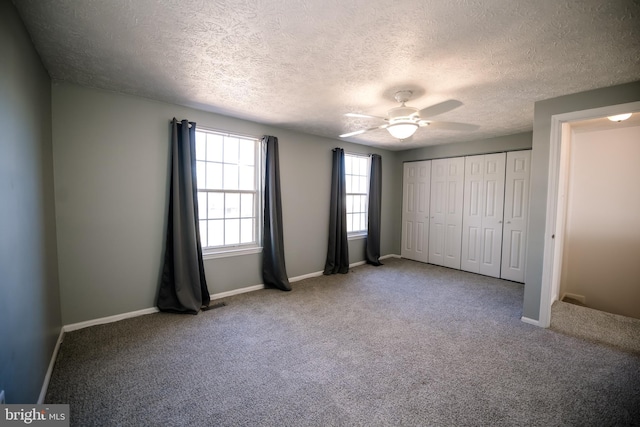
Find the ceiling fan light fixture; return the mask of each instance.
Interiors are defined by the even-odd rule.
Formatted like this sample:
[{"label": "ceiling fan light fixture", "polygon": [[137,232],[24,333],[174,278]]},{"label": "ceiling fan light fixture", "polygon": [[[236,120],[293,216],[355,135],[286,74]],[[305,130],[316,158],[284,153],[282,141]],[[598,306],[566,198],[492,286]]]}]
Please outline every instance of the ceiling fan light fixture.
[{"label": "ceiling fan light fixture", "polygon": [[626,114],[622,114],[606,117],[611,121],[616,122],[620,122],[626,120],[631,117],[632,114],[630,113],[624,113]]},{"label": "ceiling fan light fixture", "polygon": [[386,128],[392,136],[398,139],[403,140],[408,138],[412,136],[418,128],[418,124],[409,122],[403,123],[396,123],[390,125]]}]

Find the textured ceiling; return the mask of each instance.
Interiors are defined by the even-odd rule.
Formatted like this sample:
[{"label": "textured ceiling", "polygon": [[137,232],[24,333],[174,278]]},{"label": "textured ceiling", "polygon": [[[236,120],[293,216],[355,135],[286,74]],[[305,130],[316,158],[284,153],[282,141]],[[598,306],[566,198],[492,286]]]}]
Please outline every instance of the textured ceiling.
[{"label": "textured ceiling", "polygon": [[347,132],[382,124],[381,120],[346,118],[344,113],[355,112],[381,116],[397,104],[392,95],[401,88],[415,91],[408,104],[419,109],[449,99],[460,100],[463,105],[434,119],[480,125],[475,132],[420,128],[411,140],[400,143],[382,129],[353,137],[349,141],[395,150],[485,138],[532,130],[534,101],[640,79],[640,3],[636,0],[283,0],[107,0],[13,0],[52,79],[151,98],[331,138]]}]

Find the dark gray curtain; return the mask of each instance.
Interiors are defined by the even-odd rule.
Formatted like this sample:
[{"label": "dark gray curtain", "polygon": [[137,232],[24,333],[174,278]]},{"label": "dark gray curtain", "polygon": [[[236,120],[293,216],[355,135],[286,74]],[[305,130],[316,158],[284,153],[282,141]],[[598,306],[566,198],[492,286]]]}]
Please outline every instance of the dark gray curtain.
[{"label": "dark gray curtain", "polygon": [[330,213],[329,235],[327,256],[325,264],[324,274],[347,273],[349,268],[348,242],[347,237],[346,214],[346,198],[345,169],[344,150],[340,148],[333,149],[333,162],[331,188]]},{"label": "dark gray curtain", "polygon": [[380,155],[374,154],[371,157],[370,179],[368,207],[368,227],[366,245],[365,258],[367,263],[377,266],[382,265],[380,261],[380,240],[381,218],[381,210],[382,164]]},{"label": "dark gray curtain", "polygon": [[285,291],[290,291],[291,287],[286,270],[284,253],[283,234],[279,165],[278,138],[271,136],[264,136],[262,140],[266,150],[264,197],[264,224],[263,247],[263,282],[265,286],[275,287]]},{"label": "dark gray curtain", "polygon": [[198,207],[195,150],[195,123],[184,120],[180,123],[174,118],[172,122],[171,151],[171,169],[168,216],[164,263],[160,287],[157,299],[157,306],[162,311],[166,311],[197,314],[202,306],[208,305],[210,298],[204,272],[198,222]]}]

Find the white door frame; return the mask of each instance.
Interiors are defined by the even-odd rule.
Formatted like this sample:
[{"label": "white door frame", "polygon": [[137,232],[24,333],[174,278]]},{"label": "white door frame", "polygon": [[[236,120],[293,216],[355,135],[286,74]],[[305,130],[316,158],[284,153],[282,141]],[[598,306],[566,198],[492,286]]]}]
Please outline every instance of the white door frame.
[{"label": "white door frame", "polygon": [[640,101],[554,115],[551,118],[551,127],[549,157],[549,168],[547,194],[547,208],[546,212],[543,266],[539,320],[539,325],[546,328],[550,326],[551,316],[551,306],[559,297],[559,290],[564,242],[566,211],[566,191],[568,184],[571,137],[570,126],[572,122],[605,117],[618,114],[640,111]]}]

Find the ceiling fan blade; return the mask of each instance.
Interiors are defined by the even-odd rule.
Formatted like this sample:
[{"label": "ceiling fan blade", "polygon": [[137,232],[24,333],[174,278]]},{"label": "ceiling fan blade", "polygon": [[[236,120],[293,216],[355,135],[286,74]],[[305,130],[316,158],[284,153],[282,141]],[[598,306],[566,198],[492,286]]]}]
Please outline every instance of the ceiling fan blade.
[{"label": "ceiling fan blade", "polygon": [[346,138],[364,133],[367,131],[366,129],[364,130],[360,130],[352,132],[339,135],[340,138]]},{"label": "ceiling fan blade", "polygon": [[429,127],[435,129],[447,130],[462,131],[474,131],[480,128],[479,125],[463,123],[452,122],[438,121],[429,122]]},{"label": "ceiling fan blade", "polygon": [[386,120],[386,118],[378,116],[375,116],[357,113],[347,113],[344,115],[348,117],[359,118],[373,118],[382,120]]},{"label": "ceiling fan blade", "polygon": [[460,101],[451,99],[425,108],[419,111],[420,118],[429,118],[441,114],[446,113],[464,104]]},{"label": "ceiling fan blade", "polygon": [[388,124],[384,124],[382,125],[366,129],[356,131],[340,135],[338,136],[341,138],[347,138],[353,136],[359,135],[369,131],[380,129],[384,129],[384,128],[388,127]]}]

